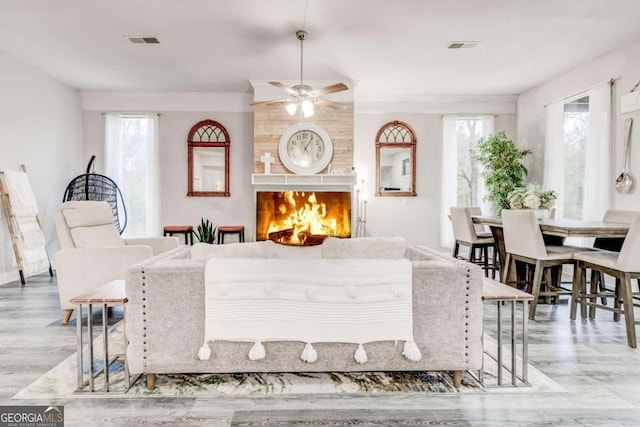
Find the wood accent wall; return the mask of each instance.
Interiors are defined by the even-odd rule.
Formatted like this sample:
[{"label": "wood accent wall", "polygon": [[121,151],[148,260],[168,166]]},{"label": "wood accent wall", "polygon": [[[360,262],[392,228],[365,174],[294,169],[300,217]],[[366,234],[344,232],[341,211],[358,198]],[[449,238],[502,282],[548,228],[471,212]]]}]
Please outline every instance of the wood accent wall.
[{"label": "wood accent wall", "polygon": [[[280,161],[278,153],[278,146],[281,137],[287,129],[298,122],[297,116],[291,117],[282,106],[263,105],[254,107],[254,173],[264,173],[264,165],[259,158],[268,152],[276,159],[271,165],[271,172],[275,174],[284,173],[290,173]],[[350,172],[353,166],[354,129],[353,131],[354,116],[353,103],[347,103],[348,107],[344,112],[316,106],[316,113],[310,118],[304,119],[305,123],[312,123],[322,127],[329,135],[333,142],[333,157],[330,163],[333,168],[343,168]],[[326,169],[319,173],[327,173]]]}]

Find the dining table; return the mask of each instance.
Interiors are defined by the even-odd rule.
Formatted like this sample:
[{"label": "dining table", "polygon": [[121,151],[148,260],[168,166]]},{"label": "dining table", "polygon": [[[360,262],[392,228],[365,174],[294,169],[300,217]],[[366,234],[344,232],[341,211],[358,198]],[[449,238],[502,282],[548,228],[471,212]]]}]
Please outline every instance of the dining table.
[{"label": "dining table", "polygon": [[[624,223],[571,219],[562,219],[546,218],[538,220],[546,245],[562,245],[566,237],[598,238],[603,241],[605,248],[618,251],[629,229],[630,224]],[[503,266],[506,255],[502,225],[502,219],[500,216],[484,215],[472,215],[472,220],[474,224],[485,225],[489,227],[494,238],[498,254],[500,265]]]}]

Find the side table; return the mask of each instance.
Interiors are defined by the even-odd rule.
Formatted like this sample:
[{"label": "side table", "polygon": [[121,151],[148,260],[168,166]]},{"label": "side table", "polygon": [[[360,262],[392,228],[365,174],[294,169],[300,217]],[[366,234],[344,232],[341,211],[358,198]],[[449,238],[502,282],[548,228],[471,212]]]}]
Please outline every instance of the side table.
[{"label": "side table", "polygon": [[[125,292],[125,280],[114,280],[93,290],[87,292],[73,298],[69,301],[79,306],[76,314],[77,324],[77,379],[78,385],[76,392],[84,392],[88,384],[88,392],[95,392],[94,385],[94,378],[99,374],[94,371],[93,318],[92,313],[94,304],[102,307],[102,325],[104,360],[103,366],[104,384],[104,393],[110,392],[109,375],[109,365],[118,359],[122,359],[124,363],[125,390],[117,391],[123,393],[131,387],[131,379],[126,358],[126,348],[127,344],[126,333],[123,332],[124,350],[123,354],[115,354],[110,359],[108,345],[109,335],[107,308],[122,305],[125,310],[124,322],[126,318],[126,306],[127,300]],[[87,318],[89,362],[88,371],[88,379],[84,380],[83,333],[82,316],[83,304],[88,308]]]},{"label": "side table", "polygon": [[[527,369],[528,357],[528,308],[529,302],[534,299],[532,295],[484,276],[482,299],[483,301],[494,301],[497,305],[497,353],[495,357],[485,351],[485,353],[495,360],[497,364],[497,387],[507,386],[515,386],[522,385],[529,386]],[[502,308],[508,302],[510,306],[510,314],[511,320],[510,325],[511,357],[509,363],[503,359],[502,338],[503,333]],[[517,361],[516,357],[517,353],[516,324],[516,302],[522,302],[523,307],[522,314],[522,323],[521,342],[522,354],[521,358],[522,364],[522,376],[518,377],[517,372]],[[511,384],[503,384],[502,372],[505,367],[511,374]],[[478,379],[484,386],[484,356],[483,363],[478,375]],[[483,333],[483,350],[484,348],[484,331]],[[522,383],[518,385],[518,378]]]}]

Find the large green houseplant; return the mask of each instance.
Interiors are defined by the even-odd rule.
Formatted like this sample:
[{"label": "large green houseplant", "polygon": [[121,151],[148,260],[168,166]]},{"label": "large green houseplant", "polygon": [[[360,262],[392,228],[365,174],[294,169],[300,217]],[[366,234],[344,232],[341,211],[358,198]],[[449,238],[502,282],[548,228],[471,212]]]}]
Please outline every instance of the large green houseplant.
[{"label": "large green houseplant", "polygon": [[516,189],[524,186],[524,178],[528,171],[521,161],[532,152],[528,149],[522,150],[517,147],[514,142],[508,139],[504,131],[500,131],[478,141],[476,160],[483,165],[483,176],[487,192],[486,200],[490,202],[497,215],[501,215],[503,209],[509,208],[509,194]]}]

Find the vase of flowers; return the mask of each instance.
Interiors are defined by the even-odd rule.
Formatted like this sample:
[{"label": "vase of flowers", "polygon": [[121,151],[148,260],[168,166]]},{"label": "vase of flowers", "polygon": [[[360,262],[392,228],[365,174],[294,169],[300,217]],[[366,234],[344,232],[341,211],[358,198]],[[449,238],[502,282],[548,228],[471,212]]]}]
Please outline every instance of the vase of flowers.
[{"label": "vase of flowers", "polygon": [[520,187],[511,192],[508,197],[510,209],[530,209],[536,211],[536,217],[540,219],[548,217],[557,197],[557,193],[553,190],[544,189],[543,187],[537,184],[530,184],[525,187]]}]

